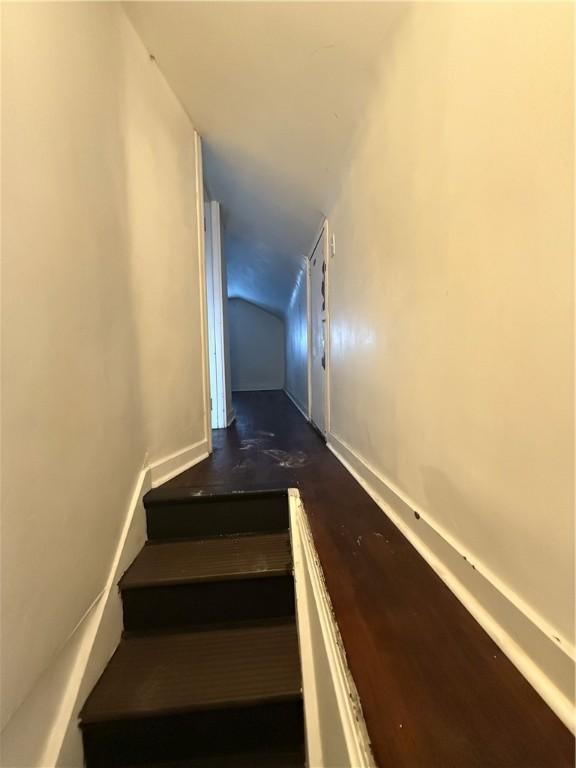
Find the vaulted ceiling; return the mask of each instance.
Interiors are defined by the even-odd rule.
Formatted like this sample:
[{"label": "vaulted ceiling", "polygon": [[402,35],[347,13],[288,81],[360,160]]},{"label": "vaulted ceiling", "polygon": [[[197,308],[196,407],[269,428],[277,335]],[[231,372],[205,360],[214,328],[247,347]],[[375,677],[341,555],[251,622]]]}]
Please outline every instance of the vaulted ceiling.
[{"label": "vaulted ceiling", "polygon": [[124,5],[135,27],[203,139],[206,182],[211,198],[222,202],[230,293],[279,312],[285,311],[299,267],[310,248],[326,211],[336,192],[377,76],[379,59],[390,27],[398,16],[401,3],[355,2],[129,2]]}]

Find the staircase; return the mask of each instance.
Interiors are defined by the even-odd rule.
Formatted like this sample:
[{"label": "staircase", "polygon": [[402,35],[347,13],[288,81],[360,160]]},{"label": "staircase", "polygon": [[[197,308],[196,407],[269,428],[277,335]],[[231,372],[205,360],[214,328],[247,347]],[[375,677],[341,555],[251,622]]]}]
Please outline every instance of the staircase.
[{"label": "staircase", "polygon": [[286,491],[208,494],[192,489],[157,489],[144,498],[149,539],[120,582],[125,630],[120,645],[87,700],[80,715],[87,768],[128,768],[132,766],[171,766],[175,768],[292,768],[305,766],[303,707],[289,528],[288,500]]}]

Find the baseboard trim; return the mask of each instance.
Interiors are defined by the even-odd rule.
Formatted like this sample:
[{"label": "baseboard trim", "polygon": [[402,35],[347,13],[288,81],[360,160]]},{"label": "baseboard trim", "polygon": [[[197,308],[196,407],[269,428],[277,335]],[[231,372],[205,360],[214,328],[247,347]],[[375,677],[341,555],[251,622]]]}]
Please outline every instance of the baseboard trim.
[{"label": "baseboard trim", "polygon": [[416,505],[340,438],[332,433],[328,435],[328,447],[406,537],[568,728],[575,732],[573,692],[570,688],[574,677],[574,649],[556,630],[549,626],[497,579],[484,564],[475,559],[437,524],[427,512]]},{"label": "baseboard trim", "polygon": [[[290,524],[293,555],[299,638],[302,670],[308,764],[317,768],[332,768],[334,754],[338,754],[338,765],[342,768],[370,768],[375,765],[358,693],[347,664],[344,648],[333,610],[321,567],[300,495],[297,489],[289,489]],[[325,680],[322,670],[328,666],[330,681]],[[338,722],[334,721],[333,711],[338,711]],[[319,653],[326,664],[319,663]]]},{"label": "baseboard trim", "polygon": [[287,388],[284,388],[284,392],[291,401],[304,417],[307,421],[311,421],[308,416],[303,407],[297,400],[290,392]]},{"label": "baseboard trim", "polygon": [[204,439],[179,451],[169,455],[155,462],[150,465],[151,479],[152,488],[159,486],[208,457],[209,453],[208,440]]},{"label": "baseboard trim", "polygon": [[33,766],[71,766],[84,764],[79,731],[76,724],[89,669],[93,672],[88,681],[89,687],[93,685],[114,651],[120,639],[122,630],[122,610],[116,584],[123,572],[144,544],[146,537],[146,524],[142,498],[151,487],[149,468],[145,468],[138,475],[124,520],[105,586],[94,601],[2,732],[2,753],[3,765],[26,767]]},{"label": "baseboard trim", "polygon": [[77,725],[78,714],[85,699],[94,685],[120,642],[123,625],[121,599],[116,586],[122,575],[144,545],[147,535],[143,497],[150,490],[186,470],[208,456],[208,445],[205,439],[143,468],[136,479],[105,585],[63,645],[2,731],[2,764],[17,768],[28,768],[33,765],[66,768],[83,765],[83,754],[80,732]]}]

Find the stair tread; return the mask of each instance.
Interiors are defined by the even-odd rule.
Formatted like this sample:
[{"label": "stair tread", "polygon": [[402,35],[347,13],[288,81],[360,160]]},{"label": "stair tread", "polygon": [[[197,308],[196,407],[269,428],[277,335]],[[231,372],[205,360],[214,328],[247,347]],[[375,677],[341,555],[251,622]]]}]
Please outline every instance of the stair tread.
[{"label": "stair tread", "polygon": [[122,578],[120,584],[122,589],[204,581],[229,580],[249,577],[256,578],[290,573],[292,569],[292,559],[289,533],[282,532],[277,534],[234,536],[160,543],[147,543]]},{"label": "stair tread", "polygon": [[123,639],[82,710],[81,719],[83,723],[138,717],[142,717],[230,706],[240,706],[299,698],[301,694],[300,662],[296,625],[291,622],[229,629],[130,637]]},{"label": "stair tread", "polygon": [[123,768],[303,768],[305,761],[303,748],[299,750],[281,751],[264,751],[236,754],[216,754],[202,755],[192,759],[172,762],[153,763],[136,766],[130,764]]},{"label": "stair tread", "polygon": [[164,506],[168,504],[181,504],[218,502],[223,500],[232,502],[240,500],[274,498],[278,497],[286,498],[288,494],[286,487],[279,487],[277,483],[269,484],[269,487],[263,487],[267,484],[259,483],[252,489],[243,489],[239,490],[234,486],[225,485],[215,488],[193,487],[175,487],[167,485],[160,486],[147,492],[144,497],[144,504],[147,508],[158,505]]}]

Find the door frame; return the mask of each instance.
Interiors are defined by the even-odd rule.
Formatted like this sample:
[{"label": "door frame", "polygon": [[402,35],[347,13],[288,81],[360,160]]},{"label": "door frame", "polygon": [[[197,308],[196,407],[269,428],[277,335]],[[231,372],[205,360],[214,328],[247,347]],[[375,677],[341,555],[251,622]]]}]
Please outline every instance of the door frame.
[{"label": "door frame", "polygon": [[211,394],[211,429],[222,429],[228,427],[227,395],[227,375],[225,333],[225,321],[224,302],[228,301],[224,293],[222,238],[220,204],[214,200],[205,203],[206,279],[207,283],[209,366],[209,374]]},{"label": "door frame", "polygon": [[324,234],[324,251],[323,255],[325,266],[324,280],[325,298],[325,334],[324,353],[325,357],[324,380],[324,419],[325,437],[330,434],[330,350],[331,346],[330,321],[330,257],[331,249],[329,245],[330,228],[328,220],[324,219],[307,258],[307,304],[308,340],[308,419],[312,423],[312,305],[311,282],[311,260],[320,240]]},{"label": "door frame", "polygon": [[211,405],[209,362],[208,322],[207,299],[206,266],[205,233],[204,186],[202,148],[201,136],[194,130],[195,166],[196,220],[198,261],[201,347],[202,353],[203,410],[205,439],[208,454],[212,452]]}]

